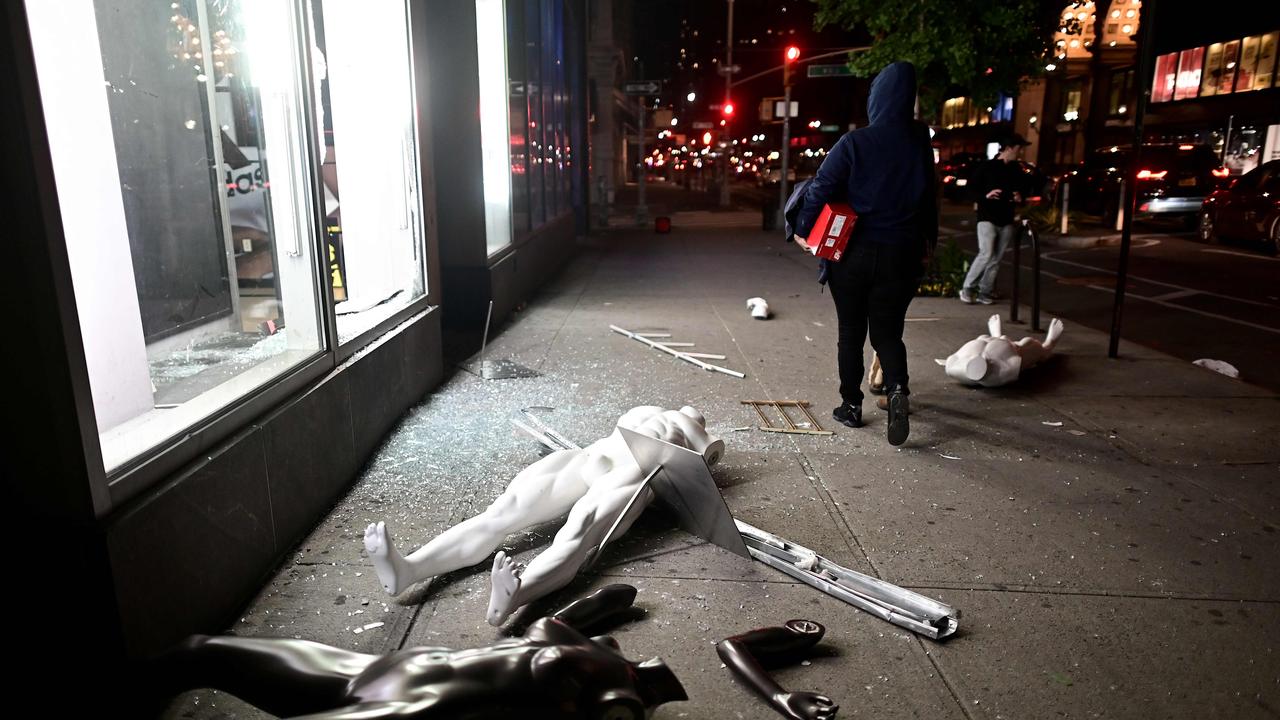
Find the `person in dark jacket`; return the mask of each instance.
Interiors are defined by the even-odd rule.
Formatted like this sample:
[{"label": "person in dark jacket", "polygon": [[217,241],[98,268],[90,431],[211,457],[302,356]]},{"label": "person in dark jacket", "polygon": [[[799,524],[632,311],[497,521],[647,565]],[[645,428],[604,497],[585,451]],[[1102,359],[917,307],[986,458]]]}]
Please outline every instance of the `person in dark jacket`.
[{"label": "person in dark jacket", "polygon": [[932,149],[927,127],[913,119],[916,94],[915,66],[897,61],[884,68],[873,81],[868,100],[868,126],[847,133],[833,147],[807,189],[794,229],[800,238],[808,237],[824,204],[844,201],[858,214],[843,260],[828,265],[828,281],[836,308],[839,331],[838,353],[841,405],[833,410],[833,417],[850,428],[862,425],[863,346],[869,330],[871,343],[883,367],[889,417],[887,433],[890,444],[899,445],[909,436],[908,375],[906,349],[902,339],[906,312],[918,285],[927,258],[937,241],[937,210]]},{"label": "person in dark jacket", "polygon": [[977,234],[979,250],[971,265],[958,298],[967,304],[978,303],[989,305],[994,302],[993,293],[1001,259],[1005,251],[1016,235],[1015,210],[1030,190],[1030,183],[1018,160],[1022,147],[1030,144],[1020,135],[1014,133],[1002,139],[996,157],[978,166],[973,183],[977,198]]}]

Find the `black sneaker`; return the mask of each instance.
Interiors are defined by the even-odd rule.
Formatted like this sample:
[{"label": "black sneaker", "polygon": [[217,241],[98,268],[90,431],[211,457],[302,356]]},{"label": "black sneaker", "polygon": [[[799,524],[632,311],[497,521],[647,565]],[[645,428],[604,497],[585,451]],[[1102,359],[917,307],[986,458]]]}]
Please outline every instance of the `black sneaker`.
[{"label": "black sneaker", "polygon": [[862,417],[861,405],[854,406],[846,401],[832,411],[832,417],[837,421],[851,428],[857,428],[863,426]]},{"label": "black sneaker", "polygon": [[888,412],[887,435],[888,442],[894,446],[899,446],[905,442],[909,434],[909,403],[907,391],[899,387],[895,387],[888,395]]}]

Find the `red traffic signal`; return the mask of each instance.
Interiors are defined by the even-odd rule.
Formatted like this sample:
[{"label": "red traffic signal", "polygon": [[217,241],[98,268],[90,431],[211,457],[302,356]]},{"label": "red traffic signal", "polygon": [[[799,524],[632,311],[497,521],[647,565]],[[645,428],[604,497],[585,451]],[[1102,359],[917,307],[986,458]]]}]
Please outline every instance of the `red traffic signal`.
[{"label": "red traffic signal", "polygon": [[722,106],[722,112],[725,117],[731,117],[734,113],[735,109],[733,104],[727,100]]},{"label": "red traffic signal", "polygon": [[712,138],[711,132],[704,132],[702,139],[704,145],[710,145]]},{"label": "red traffic signal", "polygon": [[784,86],[791,86],[791,77],[792,65],[796,63],[800,55],[800,49],[796,46],[788,46],[785,51],[784,55],[783,76],[783,82]]}]

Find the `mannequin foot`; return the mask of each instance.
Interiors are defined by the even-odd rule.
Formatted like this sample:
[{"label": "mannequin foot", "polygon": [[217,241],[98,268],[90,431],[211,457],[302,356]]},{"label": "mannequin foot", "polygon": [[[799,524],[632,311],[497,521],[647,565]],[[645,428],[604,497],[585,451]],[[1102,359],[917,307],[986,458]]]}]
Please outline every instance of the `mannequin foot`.
[{"label": "mannequin foot", "polygon": [[413,582],[410,569],[400,552],[395,548],[384,521],[368,525],[364,538],[365,548],[385,591],[392,595],[397,595]]},{"label": "mannequin foot", "polygon": [[521,579],[519,575],[519,569],[514,560],[508,557],[503,551],[499,551],[495,558],[491,574],[491,598],[486,618],[489,624],[496,627],[501,625],[516,608],[512,604],[521,584]]}]

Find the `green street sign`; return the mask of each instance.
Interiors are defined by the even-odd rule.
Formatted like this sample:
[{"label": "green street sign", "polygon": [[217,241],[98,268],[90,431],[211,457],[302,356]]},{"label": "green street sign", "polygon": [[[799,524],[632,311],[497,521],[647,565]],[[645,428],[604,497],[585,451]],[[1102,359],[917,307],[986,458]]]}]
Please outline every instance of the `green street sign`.
[{"label": "green street sign", "polygon": [[807,77],[811,78],[824,77],[846,77],[854,75],[846,64],[814,64],[807,67]]}]

